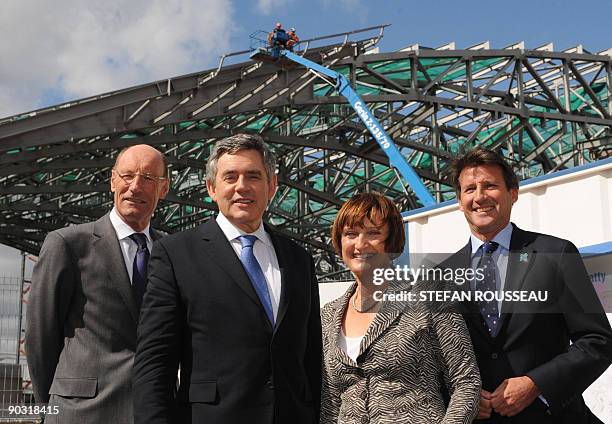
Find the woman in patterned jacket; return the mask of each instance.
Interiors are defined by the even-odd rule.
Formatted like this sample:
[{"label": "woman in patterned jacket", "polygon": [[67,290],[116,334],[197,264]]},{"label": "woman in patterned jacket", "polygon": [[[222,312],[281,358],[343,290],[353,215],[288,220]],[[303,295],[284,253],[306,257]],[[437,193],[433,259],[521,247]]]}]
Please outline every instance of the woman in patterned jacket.
[{"label": "woman in patterned jacket", "polygon": [[394,252],[402,252],[405,239],[402,218],[396,206],[388,199],[378,193],[363,193],[355,196],[342,206],[333,224],[332,235],[334,246],[355,278],[355,282],[343,296],[325,305],[322,311],[324,359],[321,418],[321,424],[373,423],[377,424],[470,423],[477,414],[481,382],[469,334],[461,315],[428,308],[418,302],[400,306],[397,302],[375,302],[374,290],[393,289],[373,279],[374,269],[389,266]]}]

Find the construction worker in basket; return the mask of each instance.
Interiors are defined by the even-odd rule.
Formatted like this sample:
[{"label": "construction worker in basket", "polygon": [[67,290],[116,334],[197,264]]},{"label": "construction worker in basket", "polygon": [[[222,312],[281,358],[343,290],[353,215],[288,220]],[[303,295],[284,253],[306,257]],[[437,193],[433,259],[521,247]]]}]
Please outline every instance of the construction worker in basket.
[{"label": "construction worker in basket", "polygon": [[289,36],[283,28],[281,22],[277,22],[273,30],[268,35],[268,42],[270,47],[286,47],[286,44],[289,39]]},{"label": "construction worker in basket", "polygon": [[296,32],[295,28],[291,28],[288,32],[287,34],[289,38],[287,42],[286,41],[286,46],[288,50],[293,51],[294,46],[299,42],[299,39],[296,33]]},{"label": "construction worker in basket", "polygon": [[274,29],[268,36],[268,42],[270,47],[272,58],[278,58],[280,54],[280,50],[287,47],[287,41],[289,40],[289,36],[283,28],[281,23],[277,22]]}]

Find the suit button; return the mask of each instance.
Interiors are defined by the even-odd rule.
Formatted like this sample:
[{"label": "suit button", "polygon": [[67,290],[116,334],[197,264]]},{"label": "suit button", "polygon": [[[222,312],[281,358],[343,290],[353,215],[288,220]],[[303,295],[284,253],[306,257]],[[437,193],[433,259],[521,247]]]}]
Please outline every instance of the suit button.
[{"label": "suit button", "polygon": [[274,386],[272,379],[269,379],[266,383],[267,387],[271,390],[274,390],[275,387]]},{"label": "suit button", "polygon": [[361,392],[360,397],[363,401],[364,400],[367,398],[367,390],[366,392],[365,390]]},{"label": "suit button", "polygon": [[491,355],[491,359],[495,360],[498,359],[498,354],[496,353],[492,353]]},{"label": "suit button", "polygon": [[369,419],[367,415],[363,415],[361,418],[361,423],[363,424],[367,424],[369,421]]}]

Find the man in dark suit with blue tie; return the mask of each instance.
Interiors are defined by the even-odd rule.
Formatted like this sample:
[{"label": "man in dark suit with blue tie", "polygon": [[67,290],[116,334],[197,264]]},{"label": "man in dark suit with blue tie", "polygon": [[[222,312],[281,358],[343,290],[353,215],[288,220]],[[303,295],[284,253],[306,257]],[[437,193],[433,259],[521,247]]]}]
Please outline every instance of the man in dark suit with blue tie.
[{"label": "man in dark suit with blue tie", "polygon": [[[318,422],[322,355],[318,289],[312,257],[294,242],[276,233],[261,221],[264,211],[275,193],[277,181],[274,158],[259,136],[240,134],[216,142],[206,167],[208,194],[219,206],[219,215],[197,228],[167,237],[154,245],[149,266],[149,282],[141,316],[135,365],[135,422],[139,424],[201,423],[214,424],[252,423],[265,424],[298,423],[313,424]],[[176,375],[180,368],[179,385],[176,391]]]},{"label": "man in dark suit with blue tie", "polygon": [[482,268],[482,277],[472,282],[472,290],[483,292],[508,293],[520,290],[533,293],[548,293],[546,302],[516,302],[505,297],[499,299],[468,302],[462,305],[478,362],[483,384],[478,418],[484,423],[556,424],[600,423],[585,404],[581,393],[605,371],[612,361],[612,331],[576,248],[571,242],[548,235],[525,231],[510,223],[511,210],[518,197],[518,180],[513,170],[500,155],[490,150],[477,148],[457,159],[453,164],[451,176],[460,207],[470,227],[471,235],[468,244],[442,264],[443,268]]},{"label": "man in dark suit with blue tie", "polygon": [[136,331],[140,307],[146,284],[146,264],[152,242],[162,236],[150,227],[150,221],[159,200],[165,197],[169,186],[163,153],[148,145],[135,145],[121,151],[112,170],[110,188],[114,195],[114,208],[97,221],[64,228],[50,233],[45,239],[32,278],[32,290],[27,312],[26,347],[29,368],[36,402],[55,405],[57,413],[46,415],[45,423],[72,424],[133,424],[132,370],[136,345]]}]

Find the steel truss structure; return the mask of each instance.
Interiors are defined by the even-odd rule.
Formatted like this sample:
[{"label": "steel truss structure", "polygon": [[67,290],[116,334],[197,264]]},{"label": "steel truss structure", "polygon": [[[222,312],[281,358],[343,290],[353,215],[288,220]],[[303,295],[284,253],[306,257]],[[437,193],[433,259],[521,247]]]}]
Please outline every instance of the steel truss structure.
[{"label": "steel truss structure", "polygon": [[[110,209],[112,202],[108,181],[116,152],[127,146],[146,142],[167,152],[173,189],[154,217],[154,225],[171,233],[201,224],[216,212],[216,206],[208,197],[204,182],[204,166],[215,140],[244,131],[261,134],[278,156],[279,189],[264,219],[278,230],[305,245],[315,256],[319,274],[330,280],[343,269],[333,251],[329,237],[330,225],[340,205],[356,192],[376,190],[394,199],[403,210],[421,207],[416,198],[388,165],[388,160],[346,102],[325,81],[300,66],[284,69],[269,63],[246,62],[226,65],[224,56],[216,69],[142,85],[0,120],[0,242],[36,255],[47,231],[95,219]],[[410,165],[414,167],[438,202],[455,198],[447,179],[450,160],[464,149],[482,145],[503,152],[523,179],[609,156],[612,132],[612,49],[595,55],[579,47],[556,53],[551,44],[529,50],[521,43],[495,50],[485,43],[458,51],[453,44],[433,49],[414,45],[395,52],[379,53],[376,46],[384,30],[383,26],[304,41],[300,54],[344,74],[373,111]]]}]

